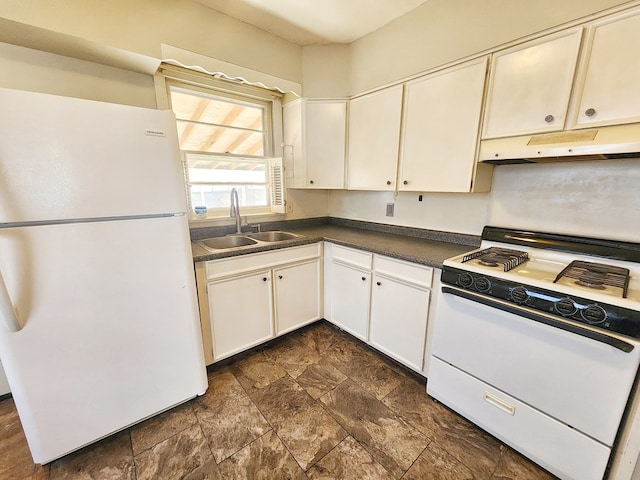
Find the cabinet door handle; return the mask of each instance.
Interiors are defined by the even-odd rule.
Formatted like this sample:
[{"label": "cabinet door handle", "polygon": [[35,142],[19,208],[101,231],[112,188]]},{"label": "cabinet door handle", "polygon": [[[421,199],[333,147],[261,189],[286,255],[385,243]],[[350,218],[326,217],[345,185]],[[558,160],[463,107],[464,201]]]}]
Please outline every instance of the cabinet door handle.
[{"label": "cabinet door handle", "polygon": [[389,179],[386,183],[387,185],[391,185],[391,181]]},{"label": "cabinet door handle", "polygon": [[382,283],[379,281],[377,282],[376,283],[377,286],[381,286]]},{"label": "cabinet door handle", "polygon": [[263,282],[267,282],[268,278],[267,277],[263,277],[262,280]]},{"label": "cabinet door handle", "polygon": [[283,279],[284,278],[283,275],[279,275],[278,277],[279,279]]},{"label": "cabinet door handle", "polygon": [[408,185],[409,182],[406,180],[404,180],[403,183],[404,185]]},{"label": "cabinet door handle", "polygon": [[592,108],[588,108],[585,112],[585,115],[589,117],[591,117],[595,115],[596,114],[596,110]]},{"label": "cabinet door handle", "polygon": [[544,119],[546,123],[552,123],[554,120],[554,116],[550,114],[548,115],[546,115]]},{"label": "cabinet door handle", "polygon": [[366,277],[362,276],[364,277],[361,277],[362,282],[363,281],[366,281]]},{"label": "cabinet door handle", "polygon": [[314,181],[312,180],[309,181],[310,184],[314,184]]}]

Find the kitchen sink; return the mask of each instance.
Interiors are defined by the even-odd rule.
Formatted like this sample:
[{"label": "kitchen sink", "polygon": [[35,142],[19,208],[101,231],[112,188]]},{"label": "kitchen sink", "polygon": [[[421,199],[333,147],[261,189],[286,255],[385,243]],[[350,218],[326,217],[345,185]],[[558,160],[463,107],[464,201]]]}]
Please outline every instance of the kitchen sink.
[{"label": "kitchen sink", "polygon": [[203,240],[200,243],[203,245],[212,249],[224,249],[241,247],[246,246],[255,245],[257,241],[245,236],[236,235],[232,236],[217,237]]},{"label": "kitchen sink", "polygon": [[269,231],[265,232],[262,232],[247,234],[249,238],[265,242],[275,242],[287,240],[291,240],[300,237],[297,235],[292,233],[280,231]]},{"label": "kitchen sink", "polygon": [[210,238],[198,241],[198,244],[207,250],[214,252],[231,249],[244,248],[253,246],[257,246],[261,244],[271,244],[303,237],[297,234],[281,231],[268,231],[262,232],[242,234],[237,234]]}]

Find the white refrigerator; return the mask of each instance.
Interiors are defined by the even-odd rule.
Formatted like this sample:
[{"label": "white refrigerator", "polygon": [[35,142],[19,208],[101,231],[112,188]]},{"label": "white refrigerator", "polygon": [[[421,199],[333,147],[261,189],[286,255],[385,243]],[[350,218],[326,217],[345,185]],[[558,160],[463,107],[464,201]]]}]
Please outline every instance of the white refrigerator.
[{"label": "white refrigerator", "polygon": [[174,115],[168,112],[0,88],[0,356],[34,461],[44,464],[205,392],[207,384],[188,228],[185,195]]}]

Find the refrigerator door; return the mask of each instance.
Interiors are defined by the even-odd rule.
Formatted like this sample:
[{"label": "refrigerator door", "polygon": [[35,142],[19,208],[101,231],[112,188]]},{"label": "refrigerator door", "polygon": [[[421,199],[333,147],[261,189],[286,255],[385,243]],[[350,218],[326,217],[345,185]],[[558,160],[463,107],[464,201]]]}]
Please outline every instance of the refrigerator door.
[{"label": "refrigerator door", "polygon": [[171,111],[161,111],[51,95],[4,89],[0,89],[0,161],[0,225],[7,223],[162,214],[170,212],[186,212],[186,203],[181,163],[179,156],[175,118]]},{"label": "refrigerator door", "polygon": [[35,463],[45,463],[204,392],[207,384],[186,216],[167,217],[8,228],[0,230],[0,266],[21,326],[19,332],[11,333],[0,323],[0,355]]}]

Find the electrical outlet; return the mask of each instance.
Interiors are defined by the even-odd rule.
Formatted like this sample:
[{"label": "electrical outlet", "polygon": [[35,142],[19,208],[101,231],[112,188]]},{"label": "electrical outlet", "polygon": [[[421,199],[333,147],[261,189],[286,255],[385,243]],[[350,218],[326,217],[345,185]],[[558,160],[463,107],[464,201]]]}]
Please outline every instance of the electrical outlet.
[{"label": "electrical outlet", "polygon": [[386,216],[389,217],[393,217],[394,215],[394,203],[387,203],[386,206]]}]

